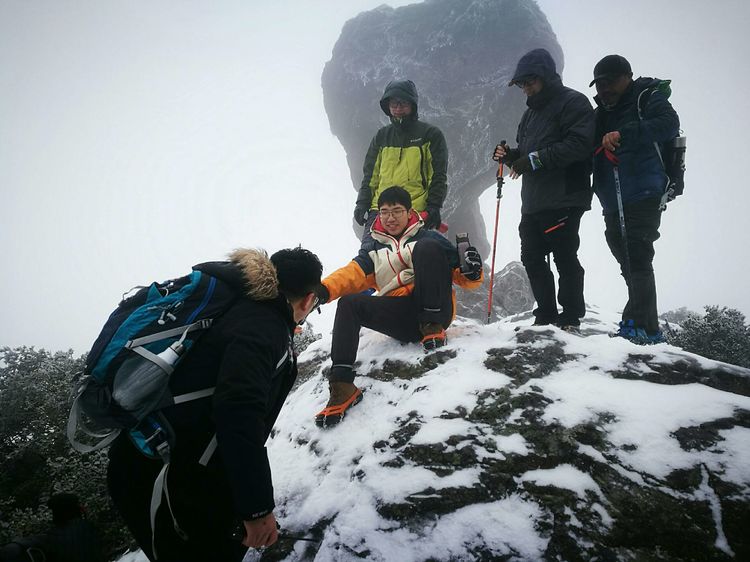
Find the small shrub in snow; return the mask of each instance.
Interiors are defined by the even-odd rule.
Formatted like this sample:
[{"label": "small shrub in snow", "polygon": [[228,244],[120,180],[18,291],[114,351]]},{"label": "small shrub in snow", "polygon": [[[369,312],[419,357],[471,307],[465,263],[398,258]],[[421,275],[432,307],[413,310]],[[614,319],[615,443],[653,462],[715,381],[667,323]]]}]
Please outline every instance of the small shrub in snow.
[{"label": "small shrub in snow", "polygon": [[122,550],[132,542],[124,524],[112,507],[106,488],[107,452],[103,451],[82,455],[73,451],[67,440],[65,429],[76,377],[83,369],[86,356],[74,357],[72,351],[53,353],[31,347],[5,348],[0,348],[0,544],[8,543],[12,538],[44,533],[50,527],[51,515],[46,505],[49,495],[60,492],[76,493],[85,507],[88,519],[101,530],[107,551]]},{"label": "small shrub in snow", "polygon": [[741,366],[750,368],[750,328],[745,322],[745,316],[740,311],[731,308],[715,306],[706,306],[704,316],[690,311],[681,323],[682,330],[668,336],[669,343],[705,357]]}]

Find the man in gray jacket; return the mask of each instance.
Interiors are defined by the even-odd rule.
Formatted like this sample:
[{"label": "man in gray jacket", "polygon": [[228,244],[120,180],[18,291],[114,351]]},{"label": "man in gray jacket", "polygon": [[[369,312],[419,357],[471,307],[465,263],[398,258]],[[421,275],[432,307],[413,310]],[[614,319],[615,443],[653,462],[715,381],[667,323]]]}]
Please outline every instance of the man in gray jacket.
[{"label": "man in gray jacket", "polygon": [[[554,324],[564,329],[576,329],[585,313],[584,288],[584,271],[577,257],[580,242],[578,233],[581,217],[591,206],[590,166],[595,126],[593,109],[586,96],[563,85],[551,55],[544,49],[534,49],[520,59],[509,86],[518,85],[527,97],[528,108],[522,116],[517,135],[518,148],[510,149],[503,145],[497,145],[493,158],[504,162],[511,169],[510,178],[522,177],[522,216],[519,228],[521,243],[521,256],[537,303],[534,326]],[[558,314],[553,273],[545,259],[551,252],[559,274],[559,288],[557,297],[563,311]]]}]

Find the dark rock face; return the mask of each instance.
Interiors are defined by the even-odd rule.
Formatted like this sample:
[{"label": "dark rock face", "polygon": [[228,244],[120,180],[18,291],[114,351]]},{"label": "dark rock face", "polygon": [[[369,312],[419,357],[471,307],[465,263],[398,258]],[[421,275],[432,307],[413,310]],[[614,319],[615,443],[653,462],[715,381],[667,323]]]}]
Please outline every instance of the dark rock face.
[{"label": "dark rock face", "polygon": [[[493,182],[498,167],[489,159],[494,145],[504,138],[513,146],[519,120],[525,108],[525,98],[518,89],[506,87],[519,58],[533,48],[546,48],[553,56],[561,73],[563,65],[562,51],[545,16],[533,0],[429,0],[424,2],[394,9],[384,5],[359,15],[346,23],[322,74],[324,102],[333,134],[337,136],[345,150],[354,188],[358,190],[363,176],[362,167],[368,146],[376,131],[388,122],[378,103],[386,84],[393,79],[412,79],[418,88],[420,118],[439,127],[445,135],[449,150],[448,193],[442,218],[451,226],[449,239],[457,232],[469,232],[482,255],[488,255],[489,246],[477,199]],[[356,197],[351,194],[352,209]]]},{"label": "dark rock face", "polygon": [[[492,320],[531,310],[534,305],[535,301],[525,269],[521,263],[516,261],[508,263],[501,271],[495,273],[493,284],[493,291]],[[456,287],[457,298],[456,309],[458,315],[482,321],[486,320],[489,294],[489,286],[490,270],[485,268],[485,281],[480,288],[473,290],[466,290]]]}]

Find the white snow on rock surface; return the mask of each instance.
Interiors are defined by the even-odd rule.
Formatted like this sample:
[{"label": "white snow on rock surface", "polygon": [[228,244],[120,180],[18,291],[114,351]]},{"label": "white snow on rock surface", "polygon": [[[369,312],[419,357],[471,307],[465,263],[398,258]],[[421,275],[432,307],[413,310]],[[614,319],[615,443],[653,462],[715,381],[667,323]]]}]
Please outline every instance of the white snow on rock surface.
[{"label": "white snow on rock surface", "polygon": [[[655,541],[666,541],[643,550],[626,542],[611,549],[601,537],[649,531],[647,521],[628,520],[630,495],[651,511],[673,501],[675,510],[697,509],[684,516],[698,522],[698,539],[713,556],[730,556],[736,549],[736,521],[723,512],[728,504],[746,511],[750,496],[750,428],[741,426],[741,412],[750,412],[750,397],[695,382],[676,380],[669,369],[687,361],[693,371],[727,372],[745,382],[750,372],[689,354],[666,344],[644,347],[608,335],[619,318],[596,309],[590,312],[579,336],[551,328],[528,328],[529,318],[502,320],[486,326],[458,318],[449,329],[443,359],[430,363],[418,344],[403,344],[363,328],[355,383],[364,390],[364,398],[337,427],[322,430],[312,420],[329,398],[323,368],[329,365],[330,333],[311,345],[298,359],[306,373],[285,404],[267,448],[273,472],[278,521],[287,533],[317,539],[320,543],[280,541],[272,560],[305,561],[401,561],[591,559],[606,553],[617,559],[637,559],[652,548],[680,550],[680,531],[656,529]],[[699,446],[704,430],[713,432],[713,440]],[[558,550],[567,539],[576,551]],[[564,507],[544,500],[552,493]],[[542,356],[555,358],[549,365],[538,359]],[[138,558],[124,558],[120,562],[143,562]],[[686,483],[675,484],[684,474]],[[258,559],[252,550],[247,559]]]},{"label": "white snow on rock surface", "polygon": [[[475,437],[474,449],[478,458],[504,458],[505,454],[526,455],[532,448],[521,435],[445,414],[475,409],[480,393],[509,386],[511,377],[486,368],[487,349],[515,346],[516,328],[529,322],[502,321],[486,326],[459,319],[448,331],[448,350],[455,350],[457,356],[420,376],[383,381],[367,375],[391,360],[413,363],[423,355],[419,345],[406,345],[363,329],[356,384],[364,390],[364,398],[338,427],[322,431],[313,424],[313,416],[327,401],[327,383],[321,374],[311,377],[294,392],[277,422],[277,432],[269,446],[281,524],[299,534],[326,520],[325,537],[314,560],[345,560],[364,553],[371,560],[471,559],[472,546],[479,541],[496,556],[511,553],[520,560],[539,560],[549,537],[539,524],[544,508],[529,498],[514,493],[501,500],[479,503],[435,518],[426,526],[411,530],[377,513],[382,504],[407,503],[427,489],[435,491],[478,485],[480,470],[463,468],[441,477],[432,467],[407,462],[398,467],[392,435],[413,419],[422,423],[408,442],[412,445],[444,444],[446,452],[460,452],[469,436]],[[533,389],[550,401],[542,420],[569,428],[604,417],[603,425],[610,445],[606,458],[595,448],[579,443],[582,454],[599,458],[630,479],[644,483],[661,482],[671,471],[704,465],[740,487],[746,498],[750,496],[749,429],[738,427],[721,432],[721,446],[707,451],[684,451],[673,433],[679,429],[733,416],[735,410],[750,410],[750,398],[698,384],[663,384],[612,377],[635,354],[650,354],[653,362],[670,364],[678,357],[690,357],[709,370],[721,364],[689,354],[665,344],[644,348],[607,334],[618,320],[613,314],[587,337],[554,330],[554,337],[574,359],[562,363],[556,371],[511,389],[511,396]],[[613,524],[604,493],[593,477],[570,464],[526,472],[517,481],[570,490],[582,497],[592,493],[591,507],[604,527]],[[330,335],[326,335],[299,357],[303,363],[330,349]],[[632,369],[647,375],[652,369],[641,363]],[[530,343],[531,347],[544,348],[544,341]],[[299,551],[288,559],[305,559]],[[352,548],[348,555],[341,548],[341,543]],[[456,442],[446,443],[451,436],[460,436]],[[481,444],[493,444],[484,451]]]}]

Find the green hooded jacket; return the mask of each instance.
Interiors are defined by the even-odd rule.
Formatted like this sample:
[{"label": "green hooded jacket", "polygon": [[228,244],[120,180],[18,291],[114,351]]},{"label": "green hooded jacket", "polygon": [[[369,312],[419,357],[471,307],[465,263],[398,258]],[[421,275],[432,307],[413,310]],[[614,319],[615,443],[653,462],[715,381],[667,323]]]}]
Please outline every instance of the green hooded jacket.
[{"label": "green hooded jacket", "polygon": [[[438,128],[418,119],[418,97],[416,87],[411,80],[389,82],[380,101],[381,108],[391,119],[391,123],[378,131],[371,142],[365,158],[363,179],[357,198],[357,206],[369,205],[368,209],[377,209],[377,201],[381,192],[389,187],[397,185],[406,189],[411,195],[413,208],[423,212],[428,206],[440,208],[447,194],[447,170],[448,152],[444,136]],[[412,103],[412,113],[399,122],[389,114],[388,101],[392,96]]]}]

